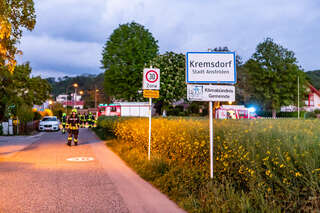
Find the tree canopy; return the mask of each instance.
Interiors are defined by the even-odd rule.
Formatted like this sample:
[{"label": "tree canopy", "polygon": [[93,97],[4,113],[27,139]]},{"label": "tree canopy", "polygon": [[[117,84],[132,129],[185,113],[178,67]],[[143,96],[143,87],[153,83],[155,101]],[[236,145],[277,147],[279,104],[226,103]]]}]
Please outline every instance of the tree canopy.
[{"label": "tree canopy", "polygon": [[271,109],[273,112],[273,117],[275,117],[276,111],[282,106],[295,105],[297,102],[297,92],[298,94],[297,78],[300,77],[300,96],[302,101],[306,90],[306,75],[297,64],[297,60],[295,57],[294,52],[287,49],[280,45],[275,43],[271,38],[267,38],[263,42],[258,44],[255,52],[250,59],[246,62],[245,67],[247,70],[249,78],[248,82],[253,92],[252,94],[254,99],[263,105],[265,109]]},{"label": "tree canopy", "polygon": [[36,17],[34,8],[34,4],[33,0],[0,0],[0,66],[8,65],[8,70],[12,73],[16,65],[15,55],[23,53],[17,49],[16,45],[22,37],[22,27],[30,31],[33,30],[36,22]]},{"label": "tree canopy", "polygon": [[7,114],[11,106],[18,107],[23,105],[27,105],[31,108],[34,105],[39,105],[46,101],[49,97],[51,88],[47,81],[38,77],[29,77],[32,70],[28,63],[16,66],[16,71],[12,75],[9,71],[8,68],[4,66],[0,67],[1,72],[0,79],[0,121],[6,113]]},{"label": "tree canopy", "polygon": [[158,55],[158,47],[157,42],[149,31],[143,26],[137,23],[133,22],[132,23],[124,24],[115,29],[106,43],[103,50],[101,63],[103,68],[105,69],[105,79],[104,86],[106,94],[114,97],[120,99],[131,101],[142,100],[142,95],[138,93],[142,86],[142,77],[143,69],[148,62]]},{"label": "tree canopy", "polygon": [[183,54],[179,54],[172,52],[168,52],[162,55],[159,55],[150,62],[152,66],[160,69],[161,74],[160,75],[160,98],[156,100],[162,102],[162,105],[167,106],[173,102],[185,98],[187,93],[186,89],[185,78],[185,57]]}]

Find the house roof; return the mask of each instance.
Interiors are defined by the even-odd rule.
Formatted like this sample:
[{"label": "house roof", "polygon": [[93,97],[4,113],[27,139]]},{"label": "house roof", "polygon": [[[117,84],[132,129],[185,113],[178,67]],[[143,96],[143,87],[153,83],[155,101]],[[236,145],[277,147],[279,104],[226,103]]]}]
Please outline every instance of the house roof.
[{"label": "house roof", "polygon": [[316,93],[320,98],[320,91],[319,91],[310,84],[308,84],[308,86],[311,92],[314,93]]},{"label": "house roof", "polygon": [[74,101],[76,102],[72,101],[65,101],[61,104],[69,106],[77,105],[78,107],[80,105],[84,105],[84,101]]}]

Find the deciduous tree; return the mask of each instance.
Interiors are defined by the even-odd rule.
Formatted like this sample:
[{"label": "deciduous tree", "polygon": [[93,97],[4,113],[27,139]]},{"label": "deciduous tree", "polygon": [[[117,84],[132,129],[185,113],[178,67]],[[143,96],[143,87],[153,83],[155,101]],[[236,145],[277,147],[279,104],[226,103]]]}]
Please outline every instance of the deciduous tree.
[{"label": "deciduous tree", "polygon": [[115,29],[106,43],[103,50],[101,63],[105,72],[105,80],[104,85],[106,94],[113,96],[118,99],[122,99],[130,101],[141,100],[143,96],[137,92],[142,88],[142,77],[143,69],[147,63],[157,55],[158,51],[158,47],[157,42],[149,31],[143,26],[137,23],[133,22],[132,23],[120,25],[117,29]]},{"label": "deciduous tree", "polygon": [[172,52],[166,52],[165,54],[159,55],[150,62],[152,66],[160,69],[160,98],[156,100],[161,103],[162,107],[165,109],[171,104],[176,101],[186,98],[187,93],[185,79],[185,57],[183,54],[179,54]]},{"label": "deciduous tree", "polygon": [[31,68],[28,63],[16,66],[16,71],[12,75],[9,71],[8,68],[4,66],[0,67],[1,72],[0,79],[0,121],[8,110],[8,106],[13,106],[18,107],[24,105],[28,105],[31,109],[34,104],[39,105],[46,101],[49,97],[51,87],[47,81],[38,77],[34,77],[30,78]]},{"label": "deciduous tree", "polygon": [[268,38],[257,46],[256,51],[249,60],[244,64],[249,76],[248,83],[250,84],[253,91],[253,98],[262,104],[265,109],[271,109],[274,118],[276,115],[276,111],[282,106],[295,105],[297,102],[297,92],[298,94],[297,78],[300,77],[300,96],[302,101],[306,90],[306,76],[302,69],[298,65],[294,52],[287,49],[280,45],[275,43],[272,38]]},{"label": "deciduous tree", "polygon": [[0,66],[7,65],[10,72],[14,72],[13,71],[16,65],[15,55],[23,53],[17,49],[16,45],[22,37],[22,27],[30,31],[34,28],[36,21],[36,17],[34,8],[34,4],[33,0],[0,0]]}]

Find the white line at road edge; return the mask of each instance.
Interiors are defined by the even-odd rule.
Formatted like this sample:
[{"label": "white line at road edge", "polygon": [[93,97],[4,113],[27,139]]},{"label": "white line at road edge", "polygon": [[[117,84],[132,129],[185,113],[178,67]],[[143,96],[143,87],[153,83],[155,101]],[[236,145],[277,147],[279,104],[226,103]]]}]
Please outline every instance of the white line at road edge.
[{"label": "white line at road edge", "polygon": [[32,136],[28,136],[31,138],[36,137],[40,137],[45,134],[45,132],[41,132],[37,134]]},{"label": "white line at road edge", "polygon": [[69,158],[65,159],[68,161],[79,162],[83,162],[92,161],[95,159],[92,157],[71,157],[73,158]]}]

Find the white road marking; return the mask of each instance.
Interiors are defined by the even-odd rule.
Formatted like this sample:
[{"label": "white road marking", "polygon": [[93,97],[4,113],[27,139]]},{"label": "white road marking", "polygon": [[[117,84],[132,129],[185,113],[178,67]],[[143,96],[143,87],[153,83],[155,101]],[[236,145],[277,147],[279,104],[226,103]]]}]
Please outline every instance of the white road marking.
[{"label": "white road marking", "polygon": [[31,138],[38,137],[40,137],[45,134],[45,132],[41,132],[37,134],[32,136],[28,136]]},{"label": "white road marking", "polygon": [[74,157],[66,159],[68,161],[79,162],[83,162],[92,161],[95,159],[92,157]]}]

